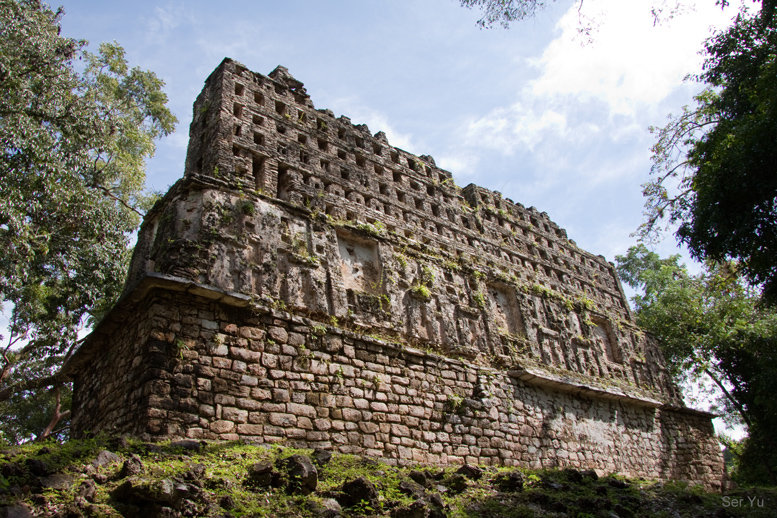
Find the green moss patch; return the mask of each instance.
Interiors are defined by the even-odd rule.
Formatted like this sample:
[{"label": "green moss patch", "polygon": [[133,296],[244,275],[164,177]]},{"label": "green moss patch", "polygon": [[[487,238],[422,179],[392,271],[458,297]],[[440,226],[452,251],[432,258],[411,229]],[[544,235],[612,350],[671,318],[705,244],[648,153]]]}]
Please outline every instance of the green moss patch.
[{"label": "green moss patch", "polygon": [[[276,446],[271,447],[240,443],[200,443],[192,440],[153,445],[134,440],[91,439],[60,444],[32,444],[0,451],[0,515],[9,512],[3,508],[25,507],[38,516],[213,516],[304,517],[313,516],[458,517],[619,517],[772,516],[777,508],[777,490],[765,488],[744,488],[722,495],[677,482],[658,483],[641,480],[628,480],[613,476],[599,477],[594,471],[475,467],[394,466],[379,460]],[[305,475],[309,493],[300,492],[300,475],[289,467],[301,458],[309,464]],[[310,467],[315,471],[311,490]]]}]

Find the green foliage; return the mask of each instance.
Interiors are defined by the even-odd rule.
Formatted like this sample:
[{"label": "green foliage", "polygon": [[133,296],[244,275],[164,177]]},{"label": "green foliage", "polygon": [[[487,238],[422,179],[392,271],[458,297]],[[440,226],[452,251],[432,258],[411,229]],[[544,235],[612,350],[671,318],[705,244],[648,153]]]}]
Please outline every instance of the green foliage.
[{"label": "green foliage", "polygon": [[456,261],[452,260],[445,260],[443,264],[443,267],[449,270],[454,271],[458,271],[461,269],[461,265]]},{"label": "green foliage", "polygon": [[537,295],[544,297],[552,297],[553,290],[544,285],[537,283],[533,283],[530,288],[531,292]]},{"label": "green foliage", "polygon": [[647,219],[640,229],[644,238],[654,236],[662,219],[669,225],[678,224],[676,239],[687,245],[694,258],[721,261],[733,258],[740,261],[742,272],[750,282],[763,286],[765,299],[777,303],[777,148],[774,144],[777,138],[777,82],[773,79],[777,74],[777,30],[770,15],[767,19],[765,12],[773,12],[774,6],[771,2],[760,16],[740,15],[732,26],[706,41],[704,71],[695,78],[707,88],[695,98],[695,107],[686,107],[663,128],[656,130],[658,138],[653,150],[653,166],[650,180],[644,187]]},{"label": "green foliage", "polygon": [[596,311],[596,305],[594,301],[585,295],[582,295],[575,300],[575,301],[581,308],[587,311]]},{"label": "green foliage", "polygon": [[446,404],[449,412],[456,414],[459,414],[463,409],[464,398],[460,395],[455,393],[451,393],[447,395]]},{"label": "green foliage", "polygon": [[186,353],[190,348],[186,341],[182,339],[178,338],[175,342],[176,349],[177,351],[177,355],[179,359],[183,359]]},{"label": "green foliage", "polygon": [[421,269],[422,270],[421,275],[421,280],[425,285],[430,286],[434,283],[435,279],[435,274],[430,265],[424,264]]},{"label": "green foliage", "polygon": [[475,291],[472,295],[472,299],[476,306],[481,309],[486,309],[486,299],[484,293],[481,291]]},{"label": "green foliage", "polygon": [[247,201],[243,201],[240,205],[240,210],[243,215],[250,216],[254,215],[256,211],[256,209],[255,205],[251,202]]},{"label": "green foliage", "polygon": [[410,289],[411,293],[412,293],[422,300],[427,301],[431,299],[431,292],[427,286],[420,284],[414,284]]},{"label": "green foliage", "polygon": [[455,182],[453,178],[454,177],[449,177],[447,178],[441,182],[441,185],[444,186],[452,188],[458,190],[460,190],[460,188]]},{"label": "green foliage", "polygon": [[[18,444],[31,438],[40,436],[50,422],[57,406],[56,395],[53,391],[30,390],[13,393],[8,400],[0,403],[0,411],[3,415],[0,427],[0,446],[7,444]],[[61,406],[69,409],[72,395],[69,385],[64,385],[61,390]],[[67,437],[67,429],[61,426],[52,431],[51,436],[59,439]]]},{"label": "green foliage", "polygon": [[432,297],[431,288],[435,280],[435,275],[432,267],[427,264],[423,264],[420,268],[420,274],[409,290],[412,295],[421,300],[428,302]]},{"label": "green foliage", "polygon": [[304,232],[300,232],[293,235],[291,246],[294,254],[302,261],[311,266],[318,266],[320,262],[318,257],[309,253],[307,239]]},{"label": "green foliage", "polygon": [[760,292],[742,282],[737,263],[708,263],[699,275],[689,274],[677,255],[662,259],[642,245],[629,248],[627,255],[616,257],[618,272],[622,280],[640,292],[632,298],[638,323],[658,338],[670,369],[677,378],[697,379],[703,376],[710,378],[720,390],[718,400],[726,418],[732,421],[740,420],[747,425],[750,437],[742,459],[749,459],[747,469],[752,473],[760,472],[765,478],[750,477],[749,482],[777,482],[777,404],[773,396],[777,391],[777,314],[773,309],[760,304]]},{"label": "green foliage", "polygon": [[[458,0],[463,7],[474,8],[481,11],[481,17],[476,23],[482,28],[492,28],[496,26],[508,28],[511,23],[533,17],[550,2],[542,0]],[[656,0],[652,2],[651,13],[654,25],[659,24],[664,20],[672,18],[683,9],[681,0],[669,2]],[[760,17],[765,21],[769,21],[773,19],[777,2],[773,0],[763,0]],[[590,33],[594,31],[594,27],[584,24],[577,29],[581,34],[590,37]],[[729,5],[729,0],[716,0],[716,4],[724,8]],[[584,4],[583,0],[575,0],[579,14]],[[581,25],[585,18],[581,16]],[[760,0],[753,0],[756,4]]]},{"label": "green foliage", "polygon": [[[176,120],[167,107],[162,82],[154,73],[128,67],[122,47],[115,43],[100,45],[97,55],[84,51],[85,42],[59,36],[60,14],[34,0],[0,1],[0,7],[0,137],[0,301],[11,303],[9,336],[3,338],[3,357],[0,366],[0,411],[5,417],[16,411],[14,405],[41,399],[36,391],[59,383],[58,368],[75,346],[78,330],[86,323],[100,318],[120,293],[129,258],[129,241],[151,199],[144,191],[145,160],[154,154],[154,140],[173,131]],[[78,73],[73,64],[80,59],[84,70]]]},{"label": "green foliage", "polygon": [[509,27],[510,23],[534,16],[538,10],[544,8],[545,2],[541,0],[460,0],[461,5],[468,8],[475,8],[481,11],[482,16],[477,23],[481,28],[490,28],[498,25],[505,28]]},{"label": "green foliage", "polygon": [[[777,499],[777,493],[769,489],[747,490],[723,496],[677,482],[656,483],[605,476],[597,478],[570,470],[538,470],[485,466],[479,480],[469,480],[456,473],[457,466],[447,468],[415,465],[393,466],[373,459],[335,453],[327,464],[317,466],[318,482],[315,493],[305,496],[291,494],[279,487],[258,487],[247,480],[250,467],[262,462],[277,466],[279,461],[296,454],[309,455],[310,451],[284,447],[235,443],[210,443],[198,451],[185,450],[168,443],[157,444],[153,449],[138,440],[117,441],[102,437],[95,439],[43,444],[29,444],[5,451],[0,460],[0,483],[0,487],[33,487],[37,479],[24,470],[13,469],[33,459],[73,478],[73,488],[64,490],[48,489],[40,493],[21,491],[0,493],[0,505],[24,503],[36,510],[44,509],[51,515],[119,516],[132,514],[119,500],[111,496],[119,485],[130,483],[136,487],[158,487],[164,479],[180,484],[195,484],[198,490],[187,501],[187,507],[180,508],[176,500],[174,513],[201,516],[249,516],[272,518],[320,516],[322,499],[336,496],[344,483],[363,477],[375,486],[379,499],[342,510],[342,516],[398,516],[397,509],[416,501],[400,484],[409,482],[411,471],[423,472],[431,483],[426,490],[428,495],[438,492],[445,507],[442,514],[453,517],[611,516],[616,511],[619,516],[724,516],[756,518],[771,516]],[[94,480],[97,473],[105,480],[97,484],[94,498],[85,509],[77,491],[84,482]],[[124,459],[137,454],[144,468],[140,474],[129,477],[118,477]],[[95,468],[91,463],[100,451],[106,449],[118,454],[119,461]],[[503,487],[507,475],[517,471],[523,479],[523,488],[514,490]],[[734,507],[726,503],[740,497],[747,503],[749,497],[758,504]],[[228,510],[218,504],[229,496],[230,506]],[[202,466],[203,471],[194,478],[194,466]],[[279,471],[279,480],[286,475]]]},{"label": "green foliage", "polygon": [[391,307],[391,301],[390,297],[386,294],[384,293],[379,296],[379,301],[380,309],[383,311],[389,311]]},{"label": "green foliage", "polygon": [[378,237],[383,236],[386,232],[386,228],[384,224],[380,221],[376,221],[372,223],[358,223],[355,227],[373,236]]},{"label": "green foliage", "polygon": [[285,302],[283,299],[277,298],[272,300],[271,300],[269,304],[271,308],[273,308],[282,311],[287,311],[287,307]]}]

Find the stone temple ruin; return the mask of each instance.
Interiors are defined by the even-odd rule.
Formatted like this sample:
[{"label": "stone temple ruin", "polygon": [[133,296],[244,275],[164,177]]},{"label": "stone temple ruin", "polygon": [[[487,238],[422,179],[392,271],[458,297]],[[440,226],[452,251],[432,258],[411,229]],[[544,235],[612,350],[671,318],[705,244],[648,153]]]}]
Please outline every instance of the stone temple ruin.
[{"label": "stone temple ruin", "polygon": [[718,488],[724,468],[709,414],[685,408],[654,340],[636,327],[612,264],[579,248],[546,215],[473,184],[461,189],[429,156],[415,156],[389,145],[386,135],[314,107],[301,82],[280,66],[264,77],[227,58],[209,77],[195,103],[184,175],[144,218],[123,298],[84,343],[65,368],[74,381],[72,428],[75,436],[98,431],[133,434],[148,439],[187,438],[289,444],[378,457],[397,463],[520,465],[530,467],[577,467],[657,479],[679,479]]}]

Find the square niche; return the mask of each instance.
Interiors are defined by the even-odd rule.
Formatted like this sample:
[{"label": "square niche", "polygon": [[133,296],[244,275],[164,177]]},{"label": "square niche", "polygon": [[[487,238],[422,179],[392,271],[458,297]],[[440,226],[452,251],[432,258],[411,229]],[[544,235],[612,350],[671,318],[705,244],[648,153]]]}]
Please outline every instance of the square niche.
[{"label": "square niche", "polygon": [[359,239],[349,235],[338,233],[337,237],[340,260],[340,270],[345,288],[352,291],[377,294],[381,292],[380,280],[381,276],[381,264],[378,252],[377,242]]},{"label": "square niche", "polygon": [[525,336],[525,330],[522,316],[518,306],[515,291],[509,287],[497,284],[489,284],[487,288],[490,304],[491,316],[497,328],[512,335]]}]

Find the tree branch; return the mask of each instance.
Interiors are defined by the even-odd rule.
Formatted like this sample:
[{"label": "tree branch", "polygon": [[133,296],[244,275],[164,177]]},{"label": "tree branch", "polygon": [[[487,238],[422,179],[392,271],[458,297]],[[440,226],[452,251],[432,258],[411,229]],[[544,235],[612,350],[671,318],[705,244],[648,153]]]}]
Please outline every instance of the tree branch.
[{"label": "tree branch", "polygon": [[78,346],[83,343],[83,342],[86,338],[87,337],[81,338],[83,339],[73,341],[69,347],[63,358],[61,362],[64,365],[69,360],[77,346]]},{"label": "tree branch", "polygon": [[726,397],[736,409],[749,429],[752,428],[752,423],[749,417],[741,403],[735,399],[722,383],[710,370],[705,368],[703,372],[709,376],[718,387],[719,387]]},{"label": "tree branch", "polygon": [[3,402],[11,398],[14,394],[28,390],[32,390],[55,385],[62,383],[66,381],[66,376],[60,371],[52,375],[39,378],[30,379],[22,381],[6,387],[0,390],[0,402]]},{"label": "tree branch", "polygon": [[56,403],[51,420],[42,433],[38,436],[38,440],[44,440],[49,437],[56,426],[62,419],[70,416],[71,412],[69,409],[64,412],[61,411],[61,387],[59,386],[53,389],[55,392]]},{"label": "tree branch", "polygon": [[680,168],[689,164],[690,162],[689,160],[685,160],[678,163],[670,169],[668,169],[664,175],[658,176],[655,183],[661,184],[669,178],[675,176],[675,172]]},{"label": "tree branch", "polygon": [[0,370],[0,382],[6,379],[10,374],[13,363],[8,356],[8,352],[14,344],[18,342],[23,337],[14,330],[17,324],[18,315],[14,311],[13,319],[9,328],[11,332],[7,346],[3,349],[2,355],[4,363],[2,370]]},{"label": "tree branch", "polygon": [[95,188],[101,191],[109,197],[117,201],[128,209],[138,214],[141,218],[144,217],[144,213],[140,212],[139,210],[132,206],[124,200],[120,198],[113,193],[107,188],[101,185],[96,184],[92,184],[91,187]]}]

